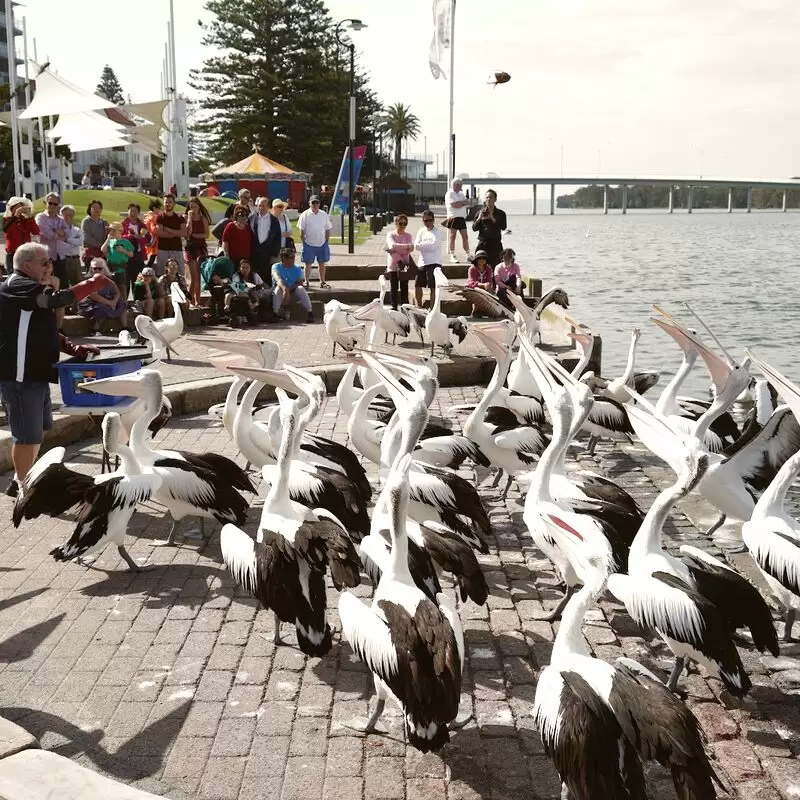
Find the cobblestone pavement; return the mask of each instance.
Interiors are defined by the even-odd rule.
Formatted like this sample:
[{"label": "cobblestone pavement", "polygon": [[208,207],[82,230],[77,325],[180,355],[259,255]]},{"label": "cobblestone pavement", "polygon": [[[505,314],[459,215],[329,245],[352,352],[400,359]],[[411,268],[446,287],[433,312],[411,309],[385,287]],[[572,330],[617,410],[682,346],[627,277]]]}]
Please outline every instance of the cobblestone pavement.
[{"label": "cobblestone pavement", "polygon": [[[530,718],[538,671],[548,662],[555,628],[541,619],[557,599],[556,578],[522,526],[520,493],[514,487],[506,504],[487,501],[495,531],[490,554],[480,558],[490,587],[488,605],[461,604],[467,650],[463,702],[471,704],[477,718],[437,754],[422,755],[404,744],[401,721],[395,709],[385,719],[389,735],[360,735],[345,726],[353,717],[365,717],[373,694],[371,677],[335,632],[333,650],[324,658],[306,658],[294,646],[293,631],[288,646],[272,645],[272,616],[236,589],[221,562],[217,532],[203,552],[188,538],[175,550],[152,545],[168,531],[162,510],[155,506],[135,515],[128,538],[133,557],[158,565],[152,572],[130,575],[111,546],[92,568],[54,562],[47,552],[70,535],[70,522],[42,519],[16,530],[7,524],[0,541],[0,712],[38,736],[42,745],[122,781],[175,799],[433,800],[558,798],[559,784]],[[783,645],[780,659],[741,650],[755,686],[747,700],[737,702],[723,693],[718,682],[695,672],[685,680],[688,700],[707,734],[722,777],[733,785],[732,798],[768,800],[800,797],[800,704],[800,644]],[[606,602],[591,613],[584,633],[596,655],[610,661],[624,653],[665,675],[668,653],[654,638],[644,635],[617,605]],[[600,445],[597,459],[580,458],[580,466],[603,469],[648,506],[658,491],[648,475],[663,476],[660,466],[637,450]],[[159,446],[234,454],[223,428],[203,415],[174,419],[157,441]],[[670,546],[691,542],[716,553],[683,513],[675,513],[666,531]],[[345,425],[331,399],[317,425],[318,432],[343,440]],[[91,472],[99,470],[99,446],[86,444],[69,449],[68,460]],[[476,388],[441,390],[434,413],[476,398]],[[661,768],[647,770],[654,799],[674,797],[669,777]],[[489,497],[489,473],[467,471]],[[337,628],[336,591],[330,590],[331,624]],[[10,516],[11,500],[0,496],[4,518]],[[248,529],[253,531],[259,510],[253,509]],[[357,594],[368,598],[371,589],[363,583]]]}]

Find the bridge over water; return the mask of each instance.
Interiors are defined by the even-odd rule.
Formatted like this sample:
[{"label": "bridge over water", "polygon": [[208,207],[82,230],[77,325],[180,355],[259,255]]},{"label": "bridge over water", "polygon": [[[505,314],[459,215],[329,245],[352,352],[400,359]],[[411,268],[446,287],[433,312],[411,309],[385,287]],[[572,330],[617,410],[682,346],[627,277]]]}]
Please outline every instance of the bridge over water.
[{"label": "bridge over water", "polygon": [[555,214],[555,187],[559,185],[578,186],[604,186],[603,213],[608,214],[608,189],[612,186],[621,187],[621,212],[626,215],[628,206],[628,188],[632,186],[669,186],[668,213],[674,213],[674,191],[677,186],[688,189],[687,211],[692,214],[694,189],[700,187],[728,187],[728,213],[733,211],[733,189],[747,189],[746,212],[752,212],[752,189],[782,189],[782,212],[787,210],[787,190],[800,188],[800,179],[757,179],[651,176],[588,176],[582,175],[557,177],[546,176],[518,177],[462,177],[462,183],[471,187],[471,195],[475,195],[477,186],[491,186],[528,185],[532,187],[532,214],[536,215],[537,191],[539,185],[550,185],[550,215]]}]

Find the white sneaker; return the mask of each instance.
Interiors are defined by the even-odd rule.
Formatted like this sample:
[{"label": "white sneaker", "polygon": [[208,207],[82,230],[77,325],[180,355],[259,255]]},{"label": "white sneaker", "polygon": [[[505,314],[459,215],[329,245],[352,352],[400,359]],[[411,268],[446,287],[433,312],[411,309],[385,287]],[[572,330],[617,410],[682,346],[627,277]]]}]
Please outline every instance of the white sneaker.
[{"label": "white sneaker", "polygon": [[458,259],[455,253],[453,252],[451,253],[450,254],[450,263],[454,264],[458,264]]},{"label": "white sneaker", "polygon": [[467,252],[466,255],[466,259],[468,262],[472,262],[474,258],[474,254],[471,252]]}]

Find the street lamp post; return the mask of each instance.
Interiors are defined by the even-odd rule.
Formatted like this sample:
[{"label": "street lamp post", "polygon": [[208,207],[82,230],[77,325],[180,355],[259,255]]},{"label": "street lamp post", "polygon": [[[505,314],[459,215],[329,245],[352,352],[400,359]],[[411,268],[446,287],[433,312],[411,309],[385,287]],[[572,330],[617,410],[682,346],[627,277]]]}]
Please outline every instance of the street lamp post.
[{"label": "street lamp post", "polygon": [[350,62],[349,101],[349,136],[348,159],[348,219],[349,223],[348,240],[348,253],[353,254],[355,241],[354,230],[355,223],[353,202],[355,190],[354,165],[354,153],[356,130],[356,108],[354,62],[355,47],[352,40],[345,41],[341,38],[343,26],[347,26],[352,31],[360,31],[366,26],[360,19],[345,19],[336,24],[335,31],[336,38],[340,45],[349,48]]}]

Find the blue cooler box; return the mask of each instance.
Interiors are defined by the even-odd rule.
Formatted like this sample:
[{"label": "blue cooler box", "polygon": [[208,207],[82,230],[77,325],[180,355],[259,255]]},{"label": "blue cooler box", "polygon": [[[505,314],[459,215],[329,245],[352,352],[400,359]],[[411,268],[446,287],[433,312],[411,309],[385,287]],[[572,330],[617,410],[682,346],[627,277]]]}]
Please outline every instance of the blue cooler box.
[{"label": "blue cooler box", "polygon": [[135,372],[141,368],[143,357],[149,354],[149,350],[138,348],[114,348],[103,352],[92,360],[85,361],[74,358],[62,360],[57,365],[62,396],[65,405],[84,407],[114,406],[126,402],[132,398],[101,394],[78,388],[79,384],[109,377]]}]

